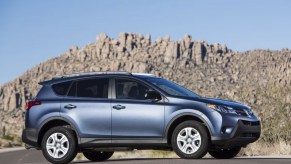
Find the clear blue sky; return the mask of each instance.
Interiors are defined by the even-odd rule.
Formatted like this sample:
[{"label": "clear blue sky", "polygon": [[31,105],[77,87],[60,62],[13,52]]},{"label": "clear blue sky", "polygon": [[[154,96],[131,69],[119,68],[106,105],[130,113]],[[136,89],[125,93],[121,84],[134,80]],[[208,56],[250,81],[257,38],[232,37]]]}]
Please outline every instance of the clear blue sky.
[{"label": "clear blue sky", "polygon": [[180,39],[187,33],[191,35],[193,39],[198,40],[203,39],[210,43],[224,43],[233,50],[242,51],[254,49],[272,49],[291,48],[291,0],[284,0],[206,0],[167,0],[163,1],[151,0],[105,0],[101,1],[95,0],[50,0],[46,1],[34,0],[21,0],[17,1],[11,0],[0,0],[0,85],[17,77],[30,68],[49,58],[57,56],[67,50],[74,44],[82,46],[89,42],[95,41],[95,35],[105,31],[111,37],[117,37],[120,32],[143,33],[141,34],[151,33],[152,39],[169,34],[172,39]]}]

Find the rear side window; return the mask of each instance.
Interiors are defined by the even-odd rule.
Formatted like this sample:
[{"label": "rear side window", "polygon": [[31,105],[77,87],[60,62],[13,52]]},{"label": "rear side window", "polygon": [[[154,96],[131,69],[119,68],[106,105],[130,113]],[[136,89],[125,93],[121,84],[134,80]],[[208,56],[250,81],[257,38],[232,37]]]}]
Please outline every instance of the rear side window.
[{"label": "rear side window", "polygon": [[68,96],[86,97],[99,98],[108,98],[108,89],[109,79],[107,78],[99,78],[97,79],[90,79],[82,80],[74,82],[73,83],[68,94]]},{"label": "rear side window", "polygon": [[57,95],[61,95],[62,96],[66,95],[67,92],[70,86],[71,82],[71,81],[67,82],[64,82],[56,84],[55,83],[52,87],[54,91]]}]

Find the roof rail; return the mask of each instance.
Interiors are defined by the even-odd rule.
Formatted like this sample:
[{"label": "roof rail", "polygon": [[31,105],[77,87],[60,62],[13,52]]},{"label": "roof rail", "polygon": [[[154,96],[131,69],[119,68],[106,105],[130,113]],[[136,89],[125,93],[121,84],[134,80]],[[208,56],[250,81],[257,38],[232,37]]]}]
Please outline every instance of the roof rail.
[{"label": "roof rail", "polygon": [[138,75],[149,76],[153,76],[154,77],[156,75],[144,73],[132,73],[132,75]]},{"label": "roof rail", "polygon": [[122,74],[131,75],[131,73],[124,71],[96,71],[92,72],[77,72],[72,74],[58,75],[52,78],[53,79],[65,78],[70,77],[80,76],[87,75],[91,75],[106,74]]}]

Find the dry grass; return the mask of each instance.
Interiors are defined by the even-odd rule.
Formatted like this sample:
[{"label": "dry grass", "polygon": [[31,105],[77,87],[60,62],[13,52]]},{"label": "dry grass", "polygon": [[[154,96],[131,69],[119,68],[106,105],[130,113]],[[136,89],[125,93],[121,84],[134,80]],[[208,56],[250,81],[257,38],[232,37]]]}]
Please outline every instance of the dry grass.
[{"label": "dry grass", "polygon": [[17,147],[22,146],[22,142],[21,138],[17,136],[6,135],[2,137],[0,137],[0,149],[3,148]]},{"label": "dry grass", "polygon": [[264,156],[281,155],[291,155],[291,144],[283,141],[278,141],[280,142],[276,143],[269,144],[265,142],[256,142],[249,145],[248,146],[248,147],[243,149],[240,153],[241,156]]}]

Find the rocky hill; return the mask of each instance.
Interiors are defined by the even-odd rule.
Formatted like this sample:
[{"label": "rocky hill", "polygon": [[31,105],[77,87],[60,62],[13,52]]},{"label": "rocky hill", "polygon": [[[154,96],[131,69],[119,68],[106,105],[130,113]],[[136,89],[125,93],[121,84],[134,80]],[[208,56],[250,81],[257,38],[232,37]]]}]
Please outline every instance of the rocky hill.
[{"label": "rocky hill", "polygon": [[39,88],[38,82],[49,79],[56,75],[90,71],[111,70],[123,70],[131,72],[138,72],[149,73],[172,80],[198,93],[203,96],[236,100],[247,104],[251,106],[256,114],[261,118],[263,127],[263,133],[261,141],[275,142],[281,140],[291,143],[291,125],[290,121],[291,115],[291,51],[287,49],[283,49],[279,51],[261,50],[257,50],[242,52],[235,52],[220,44],[209,44],[204,41],[193,41],[191,36],[187,35],[182,39],[178,41],[171,40],[169,36],[152,41],[150,35],[145,36],[136,34],[123,33],[117,38],[110,38],[105,34],[101,34],[96,37],[97,41],[89,44],[81,48],[74,46],[62,55],[48,60],[38,65],[26,72],[18,78],[1,86],[0,91],[0,136],[14,135],[19,136],[23,127],[22,112],[24,111],[25,101],[36,95]]}]

